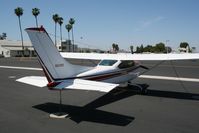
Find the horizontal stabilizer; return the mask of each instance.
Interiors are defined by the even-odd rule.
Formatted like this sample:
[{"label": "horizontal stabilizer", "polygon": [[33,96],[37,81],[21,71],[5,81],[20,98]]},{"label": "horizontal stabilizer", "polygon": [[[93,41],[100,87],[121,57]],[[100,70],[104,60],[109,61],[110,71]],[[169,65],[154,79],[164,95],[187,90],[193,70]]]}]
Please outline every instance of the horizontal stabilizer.
[{"label": "horizontal stabilizer", "polygon": [[[108,92],[112,90],[113,89],[118,86],[118,84],[114,84],[101,82],[92,81],[88,80],[78,79],[70,79],[72,80],[67,80],[63,81],[56,86],[52,88],[55,89],[71,89],[84,90],[99,91],[104,92]],[[16,80],[16,81],[27,84],[39,87],[45,87],[48,83],[46,77],[38,76],[28,76]]]},{"label": "horizontal stabilizer", "polygon": [[27,84],[39,87],[45,87],[48,83],[48,82],[46,78],[47,77],[39,76],[26,76],[28,77],[24,77],[16,80],[16,81]]},{"label": "horizontal stabilizer", "polygon": [[55,89],[71,89],[86,90],[99,91],[104,92],[108,92],[112,90],[113,89],[119,85],[117,84],[115,84],[100,82],[93,81],[80,79],[75,79],[73,80],[68,80],[64,81],[55,87]]}]

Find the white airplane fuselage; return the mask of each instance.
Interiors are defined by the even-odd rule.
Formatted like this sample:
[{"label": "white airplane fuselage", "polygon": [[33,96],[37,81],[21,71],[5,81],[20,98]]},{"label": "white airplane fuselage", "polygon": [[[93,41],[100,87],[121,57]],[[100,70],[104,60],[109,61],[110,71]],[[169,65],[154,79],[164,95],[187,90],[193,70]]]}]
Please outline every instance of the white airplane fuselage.
[{"label": "white airplane fuselage", "polygon": [[[102,63],[104,60],[102,60],[98,65],[90,70],[84,72],[79,74],[77,74],[76,78],[82,78],[90,80],[99,81],[101,81],[109,83],[115,83],[119,84],[126,83],[138,77],[139,75],[139,73],[133,71],[139,68],[139,63],[134,61],[127,61],[131,63],[128,67],[128,65],[123,68],[119,68],[123,62],[123,61],[118,60],[116,61],[112,64],[102,64]],[[105,60],[107,61],[113,61],[111,60]],[[127,62],[126,60],[125,62]]]}]

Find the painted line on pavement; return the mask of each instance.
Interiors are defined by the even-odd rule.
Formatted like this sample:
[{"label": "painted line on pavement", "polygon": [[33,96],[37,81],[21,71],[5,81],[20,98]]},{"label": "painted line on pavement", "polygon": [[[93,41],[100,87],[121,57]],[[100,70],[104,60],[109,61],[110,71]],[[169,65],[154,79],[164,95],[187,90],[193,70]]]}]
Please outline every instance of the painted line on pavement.
[{"label": "painted line on pavement", "polygon": [[195,82],[199,82],[199,79],[195,78],[189,78],[175,77],[160,76],[148,75],[140,75],[139,78],[152,79],[166,80],[179,81]]},{"label": "painted line on pavement", "polygon": [[[195,82],[199,82],[199,79],[195,78],[189,78],[175,77],[160,76],[150,75],[140,75],[139,78],[150,79],[166,80],[179,81]],[[39,68],[24,67],[7,66],[0,66],[0,68],[16,69],[25,70],[35,70],[40,71],[43,69]]]},{"label": "painted line on pavement", "polygon": [[41,71],[42,69],[41,68],[37,68],[27,67],[22,67],[8,66],[0,66],[0,68],[14,69],[27,70],[36,70]]},{"label": "painted line on pavement", "polygon": [[[169,65],[160,65],[157,67],[167,67],[171,68],[169,67],[173,68],[171,67],[178,68],[187,68],[191,69],[192,68],[196,69],[199,68],[199,66],[185,66],[173,65],[175,66]],[[143,64],[144,65],[148,66],[149,67],[153,67],[155,65]]]}]

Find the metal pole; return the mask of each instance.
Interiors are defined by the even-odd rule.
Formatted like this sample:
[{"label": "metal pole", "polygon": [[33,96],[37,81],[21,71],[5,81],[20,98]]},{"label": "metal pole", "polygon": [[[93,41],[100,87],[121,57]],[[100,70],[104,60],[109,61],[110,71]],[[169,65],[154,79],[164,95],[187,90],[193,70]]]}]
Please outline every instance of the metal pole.
[{"label": "metal pole", "polygon": [[167,54],[168,54],[168,44],[169,40],[166,40]]}]

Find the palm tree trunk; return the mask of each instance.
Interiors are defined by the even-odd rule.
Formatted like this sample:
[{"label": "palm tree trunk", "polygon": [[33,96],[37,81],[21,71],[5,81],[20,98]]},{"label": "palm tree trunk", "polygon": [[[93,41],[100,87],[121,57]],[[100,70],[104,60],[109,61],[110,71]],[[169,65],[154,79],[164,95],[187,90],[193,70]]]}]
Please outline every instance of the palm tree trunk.
[{"label": "palm tree trunk", "polygon": [[22,48],[22,55],[24,58],[24,51],[23,38],[22,30],[21,25],[20,16],[18,17],[20,30],[21,36]]},{"label": "palm tree trunk", "polygon": [[36,26],[38,29],[38,25],[37,16],[35,16],[36,22]]},{"label": "palm tree trunk", "polygon": [[61,46],[61,51],[63,51],[62,40],[62,28],[60,24],[60,34]]},{"label": "palm tree trunk", "polygon": [[68,40],[70,40],[70,33],[68,31]]},{"label": "palm tree trunk", "polygon": [[57,26],[55,22],[55,45],[57,49],[57,45],[56,36],[56,32]]},{"label": "palm tree trunk", "polygon": [[73,30],[73,26],[72,28],[72,39],[73,49],[73,53],[74,51],[74,39]]},{"label": "palm tree trunk", "polygon": [[70,40],[70,34],[68,30],[68,36],[69,48],[69,52],[71,52],[70,43],[71,45]]}]

